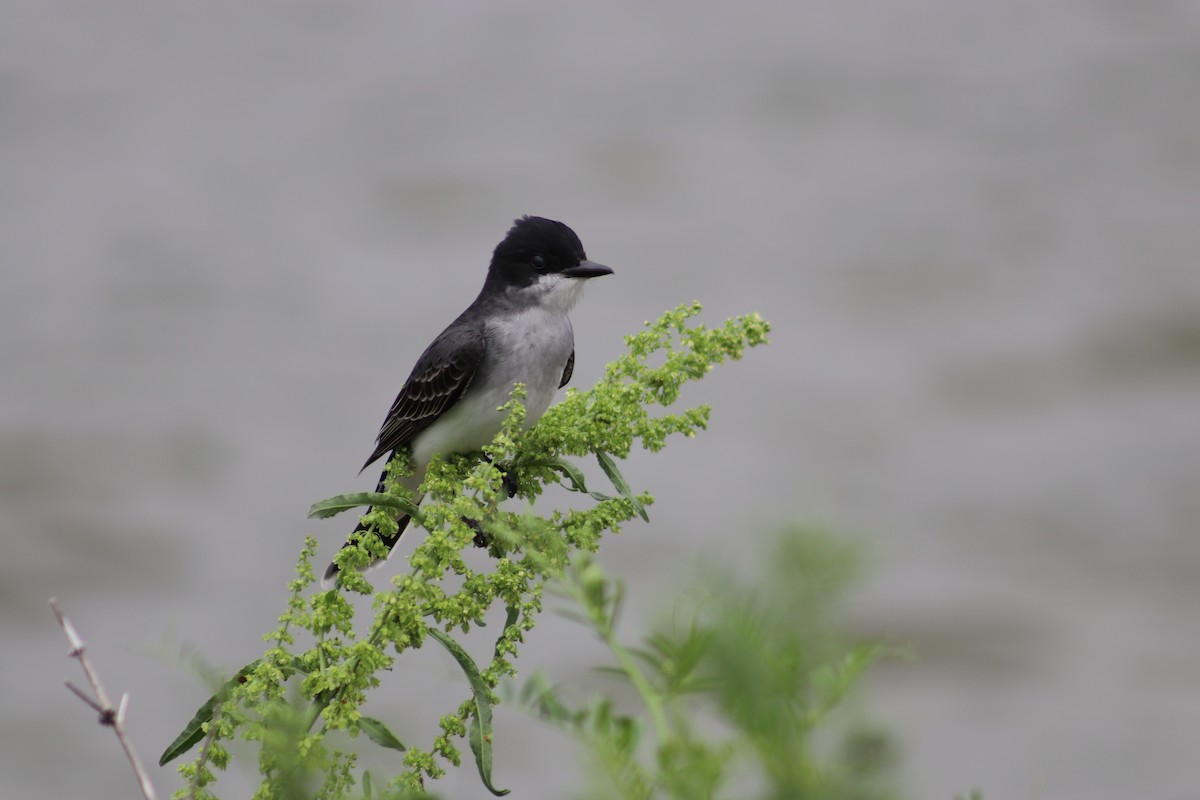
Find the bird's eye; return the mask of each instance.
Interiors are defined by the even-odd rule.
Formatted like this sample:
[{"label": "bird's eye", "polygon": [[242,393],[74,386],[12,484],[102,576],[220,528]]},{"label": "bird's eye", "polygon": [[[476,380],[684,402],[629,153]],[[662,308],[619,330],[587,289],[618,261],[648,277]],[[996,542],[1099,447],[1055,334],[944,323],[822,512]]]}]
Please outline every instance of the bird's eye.
[{"label": "bird's eye", "polygon": [[545,265],[545,260],[541,256],[535,255],[531,260],[531,264],[535,269],[540,270],[544,269]]}]

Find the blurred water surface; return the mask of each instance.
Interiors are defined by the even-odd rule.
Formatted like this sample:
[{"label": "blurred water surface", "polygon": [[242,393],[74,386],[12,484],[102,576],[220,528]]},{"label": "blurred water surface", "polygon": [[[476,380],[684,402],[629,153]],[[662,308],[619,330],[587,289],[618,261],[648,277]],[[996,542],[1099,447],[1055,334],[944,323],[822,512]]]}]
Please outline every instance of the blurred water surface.
[{"label": "blurred water surface", "polygon": [[[747,550],[787,519],[817,519],[868,542],[872,575],[852,610],[862,628],[914,643],[921,660],[877,671],[866,703],[903,739],[905,784],[915,797],[947,798],[979,785],[988,797],[1195,798],[1200,725],[1200,545],[1200,102],[1200,6],[1189,2],[890,2],[699,4],[612,2],[586,12],[560,4],[101,3],[6,0],[0,34],[0,523],[7,555],[0,563],[2,793],[9,798],[128,797],[133,788],[114,741],[60,685],[78,677],[44,600],[56,593],[85,634],[111,690],[132,690],[131,730],[150,762],[207,694],[182,651],[226,670],[248,661],[283,604],[283,588],[303,534],[314,531],[331,554],[346,524],[304,520],[310,501],[369,484],[354,474],[397,387],[425,343],[474,296],[491,248],[518,213],[563,218],[617,275],[593,286],[576,314],[578,383],[587,384],[641,322],[684,300],[704,300],[710,320],[757,309],[776,325],[772,346],[714,374],[687,398],[716,405],[710,433],[630,460],[626,476],[657,494],[652,522],[609,542],[604,560],[631,585],[630,637],[664,612],[661,604],[700,556],[750,562]],[[498,715],[496,781],[524,799],[560,798],[578,784],[572,746],[513,712]],[[457,705],[464,689],[449,660],[423,652],[388,677],[378,713],[423,721]],[[539,626],[523,661],[563,678],[600,659],[599,649],[567,621]],[[469,767],[440,787],[448,797],[484,796]],[[226,777],[224,796],[248,796],[253,775]],[[427,741],[432,728],[401,722],[413,741]],[[155,769],[160,792],[174,788],[172,771]]]}]

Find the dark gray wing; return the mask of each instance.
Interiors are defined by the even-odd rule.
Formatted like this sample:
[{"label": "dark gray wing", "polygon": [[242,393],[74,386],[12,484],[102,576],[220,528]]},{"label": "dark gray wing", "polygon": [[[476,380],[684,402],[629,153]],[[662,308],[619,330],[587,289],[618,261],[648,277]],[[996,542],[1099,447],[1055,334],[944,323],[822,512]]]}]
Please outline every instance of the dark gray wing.
[{"label": "dark gray wing", "polygon": [[561,388],[569,382],[573,374],[573,370],[575,361],[575,351],[573,347],[564,369],[558,388]]},{"label": "dark gray wing", "polygon": [[485,339],[481,328],[454,325],[442,333],[422,355],[395,400],[378,435],[376,448],[364,465],[364,469],[383,455],[406,445],[458,401],[475,375],[485,353]]}]

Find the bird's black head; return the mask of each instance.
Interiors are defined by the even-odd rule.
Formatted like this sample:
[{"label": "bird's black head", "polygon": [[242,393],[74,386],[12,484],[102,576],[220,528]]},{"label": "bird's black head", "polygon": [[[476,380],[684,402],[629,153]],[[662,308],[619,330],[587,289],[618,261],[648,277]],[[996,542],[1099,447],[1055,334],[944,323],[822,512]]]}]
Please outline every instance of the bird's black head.
[{"label": "bird's black head", "polygon": [[523,216],[514,223],[501,243],[495,248],[488,276],[488,284],[519,288],[534,286],[548,276],[582,279],[612,273],[611,269],[588,261],[580,239],[571,228],[560,222],[536,216]]}]

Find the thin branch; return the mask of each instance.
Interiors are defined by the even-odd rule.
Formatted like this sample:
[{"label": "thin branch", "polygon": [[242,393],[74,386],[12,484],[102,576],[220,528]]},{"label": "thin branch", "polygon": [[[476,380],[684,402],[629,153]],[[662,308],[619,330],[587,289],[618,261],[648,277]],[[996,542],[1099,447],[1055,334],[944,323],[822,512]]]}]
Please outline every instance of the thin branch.
[{"label": "thin branch", "polygon": [[59,607],[56,598],[51,598],[49,602],[72,648],[68,655],[79,660],[94,694],[94,699],[68,681],[65,686],[99,714],[99,723],[113,729],[139,782],[144,800],[157,800],[157,794],[141,761],[125,731],[125,718],[129,697],[128,693],[123,694],[117,707],[113,705],[87,655],[85,645],[75,628]]}]

